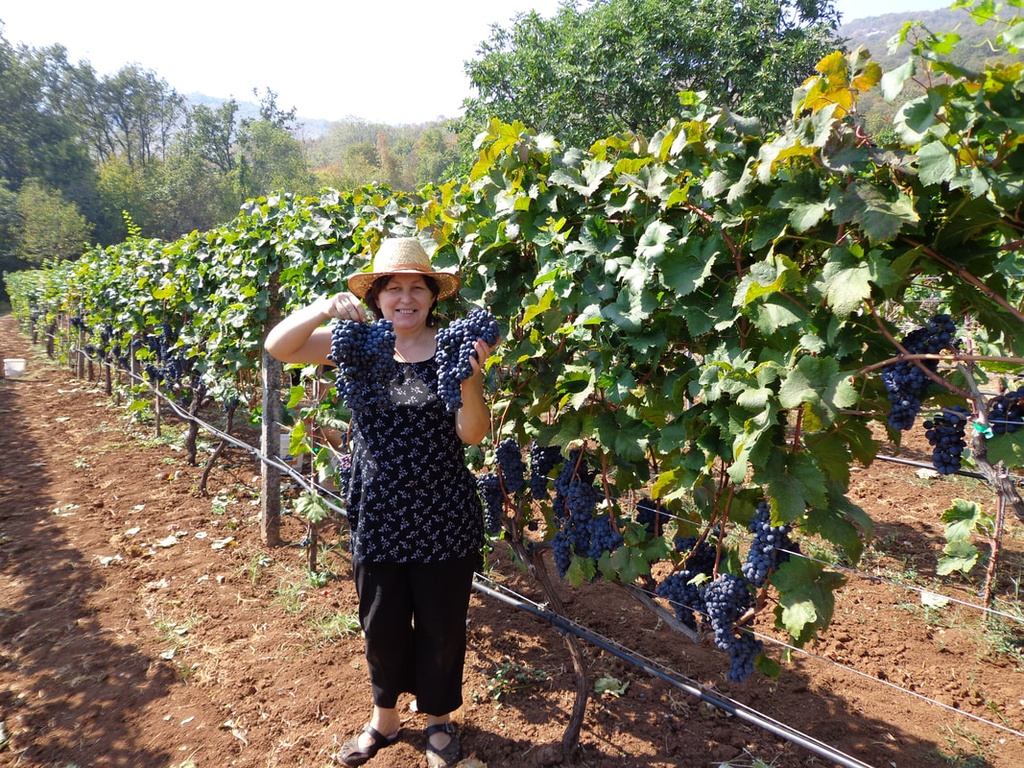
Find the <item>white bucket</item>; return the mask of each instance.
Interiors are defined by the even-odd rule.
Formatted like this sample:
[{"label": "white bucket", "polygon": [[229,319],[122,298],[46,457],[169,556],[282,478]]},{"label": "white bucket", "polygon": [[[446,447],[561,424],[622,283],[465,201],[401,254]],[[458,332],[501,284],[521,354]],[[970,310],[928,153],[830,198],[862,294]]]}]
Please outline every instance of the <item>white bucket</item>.
[{"label": "white bucket", "polygon": [[5,376],[14,377],[20,376],[25,372],[26,360],[19,358],[6,358],[4,361],[4,370]]}]

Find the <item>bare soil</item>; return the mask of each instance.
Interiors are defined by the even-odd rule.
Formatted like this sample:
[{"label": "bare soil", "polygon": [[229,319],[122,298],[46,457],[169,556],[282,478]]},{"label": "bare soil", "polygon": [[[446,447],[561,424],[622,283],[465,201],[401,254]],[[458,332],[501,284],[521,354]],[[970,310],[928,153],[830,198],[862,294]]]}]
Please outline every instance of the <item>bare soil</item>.
[{"label": "bare soil", "polygon": [[[27,373],[0,383],[0,766],[326,768],[342,742],[366,721],[370,703],[361,636],[338,629],[356,607],[343,529],[328,528],[321,562],[334,576],[325,586],[313,586],[305,569],[304,524],[289,514],[282,521],[285,546],[269,549],[262,543],[258,518],[258,466],[247,453],[229,449],[211,471],[208,497],[197,493],[202,468],[186,464],[178,427],[167,423],[159,440],[151,423],[134,418],[97,383],[75,378],[22,335],[9,315],[0,318],[0,354],[28,359]],[[562,591],[570,617],[708,690],[743,703],[874,768],[938,766],[1013,768],[1024,766],[1024,633],[1019,622],[996,630],[977,610],[958,604],[926,609],[918,592],[854,573],[838,594],[832,626],[819,642],[783,661],[778,679],[756,675],[741,685],[726,682],[727,658],[706,640],[698,645],[672,631],[620,588],[602,584]],[[557,755],[573,702],[573,676],[562,635],[550,624],[479,592],[471,604],[464,707],[458,714],[467,766],[541,766]],[[607,676],[628,685],[620,695],[593,695],[588,705],[575,764],[595,767],[652,766],[789,768],[835,764],[814,752],[698,700],[688,692],[587,643],[586,658],[591,681]],[[940,516],[954,498],[973,499],[992,511],[995,502],[986,484],[969,478],[919,477],[913,467],[879,461],[855,472],[850,495],[877,521],[876,539],[859,568],[977,604],[982,577],[937,579],[934,570],[944,542]],[[1021,613],[1015,591],[1024,570],[1022,524],[1009,520],[997,590],[1004,611]],[[423,766],[423,717],[409,710],[399,741],[370,761],[369,766]],[[490,560],[490,578],[534,600],[541,595],[498,545]],[[921,460],[927,447],[912,441],[898,455]],[[521,689],[493,687],[518,672],[528,681]],[[755,628],[775,637],[767,609]],[[967,715],[1007,726],[1001,730]]]}]

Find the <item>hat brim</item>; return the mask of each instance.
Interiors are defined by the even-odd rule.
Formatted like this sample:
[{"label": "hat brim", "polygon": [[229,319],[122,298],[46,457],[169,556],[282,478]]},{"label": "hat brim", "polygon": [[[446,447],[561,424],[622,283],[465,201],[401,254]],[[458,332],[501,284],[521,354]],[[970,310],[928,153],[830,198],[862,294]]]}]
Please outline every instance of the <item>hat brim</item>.
[{"label": "hat brim", "polygon": [[391,275],[410,274],[433,278],[438,284],[439,289],[438,300],[444,300],[456,294],[461,286],[461,280],[457,274],[445,271],[430,271],[411,269],[401,269],[392,271],[374,272],[359,272],[350,276],[347,281],[349,290],[362,300],[372,285],[378,278]]}]

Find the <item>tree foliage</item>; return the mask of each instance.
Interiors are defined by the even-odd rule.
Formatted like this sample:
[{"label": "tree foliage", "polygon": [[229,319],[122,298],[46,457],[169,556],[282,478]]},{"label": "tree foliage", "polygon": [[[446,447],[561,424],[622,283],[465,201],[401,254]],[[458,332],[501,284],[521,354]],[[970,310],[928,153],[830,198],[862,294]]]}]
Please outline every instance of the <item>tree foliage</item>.
[{"label": "tree foliage", "polygon": [[18,240],[17,255],[29,264],[40,265],[49,260],[71,259],[80,255],[89,245],[90,225],[74,203],[65,200],[59,192],[48,187],[38,180],[31,179],[22,185],[17,197],[18,225]]},{"label": "tree foliage", "polygon": [[480,126],[492,117],[507,122],[517,120],[575,146],[586,146],[596,139],[622,131],[649,135],[679,110],[679,91],[705,92],[709,101],[772,125],[779,125],[789,113],[789,89],[799,83],[823,55],[837,46],[834,29],[839,21],[831,1],[756,0],[739,4],[717,0],[597,0],[581,10],[577,2],[565,2],[550,20],[534,12],[518,15],[510,27],[495,26],[477,51],[477,58],[466,63],[466,71],[478,95],[465,101],[467,124]]}]

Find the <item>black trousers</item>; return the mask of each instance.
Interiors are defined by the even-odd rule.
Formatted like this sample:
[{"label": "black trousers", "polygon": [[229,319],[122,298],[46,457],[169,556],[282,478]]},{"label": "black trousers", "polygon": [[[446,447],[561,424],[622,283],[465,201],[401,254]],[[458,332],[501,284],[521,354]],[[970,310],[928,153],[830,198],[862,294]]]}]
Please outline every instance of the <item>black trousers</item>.
[{"label": "black trousers", "polygon": [[466,621],[474,571],[480,567],[480,555],[474,554],[466,558],[430,564],[354,564],[354,576],[359,605],[359,616],[366,643],[366,655],[375,706],[395,708],[399,694],[406,692],[416,695],[418,711],[441,717],[462,705],[462,681],[466,648]]}]

